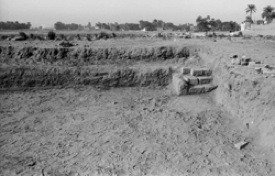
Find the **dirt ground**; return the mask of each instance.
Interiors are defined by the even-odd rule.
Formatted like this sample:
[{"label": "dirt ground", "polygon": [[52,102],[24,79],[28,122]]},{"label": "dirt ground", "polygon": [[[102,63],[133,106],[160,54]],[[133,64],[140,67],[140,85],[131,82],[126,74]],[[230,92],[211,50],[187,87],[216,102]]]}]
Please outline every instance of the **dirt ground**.
[{"label": "dirt ground", "polygon": [[[187,60],[184,64],[191,66],[207,66],[213,69],[214,79],[219,88],[209,94],[182,96],[175,96],[170,87],[150,88],[135,87],[129,88],[114,88],[103,90],[88,86],[80,88],[69,88],[42,90],[14,91],[0,91],[0,175],[11,175],[59,176],[63,175],[78,176],[107,175],[119,176],[126,175],[156,175],[241,176],[262,176],[275,175],[274,167],[275,139],[274,131],[275,81],[274,77],[267,77],[256,73],[254,69],[247,67],[232,67],[230,63],[230,56],[236,54],[241,56],[246,55],[270,65],[275,64],[275,42],[255,39],[248,40],[238,39],[227,40],[223,39],[217,41],[194,39],[190,40],[171,41],[167,43],[198,45],[207,48],[199,53],[199,58]],[[101,41],[95,45],[103,46],[108,42],[112,47],[115,41]],[[240,149],[236,148],[235,144],[243,141],[249,143]],[[119,41],[125,45],[129,41]],[[138,63],[139,68],[145,63]],[[178,65],[174,61],[169,64]],[[158,40],[157,45],[163,44]]]},{"label": "dirt ground", "polygon": [[[264,158],[262,153],[256,151],[250,136],[243,131],[232,119],[229,114],[221,110],[213,101],[209,95],[176,97],[167,89],[156,90],[141,88],[114,89],[109,91],[97,91],[91,88],[86,88],[81,90],[73,89],[40,91],[20,93],[6,93],[1,95],[1,169],[3,175],[19,174],[24,175],[39,175],[43,174],[66,175],[152,175],[271,175],[271,169],[268,161]],[[241,150],[235,149],[234,144],[243,140],[251,141],[248,146]]]}]

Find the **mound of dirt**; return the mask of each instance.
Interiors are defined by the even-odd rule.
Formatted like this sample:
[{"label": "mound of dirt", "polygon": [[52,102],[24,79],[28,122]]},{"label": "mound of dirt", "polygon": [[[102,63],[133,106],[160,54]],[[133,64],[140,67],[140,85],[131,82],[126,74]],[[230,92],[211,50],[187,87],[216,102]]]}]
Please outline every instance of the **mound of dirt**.
[{"label": "mound of dirt", "polygon": [[275,163],[275,134],[274,126],[275,122],[274,116],[275,112],[275,94],[273,90],[275,89],[275,77],[271,75],[269,76],[257,71],[253,66],[239,66],[231,65],[230,58],[233,54],[242,55],[249,55],[254,60],[260,61],[265,64],[273,66],[275,65],[274,57],[274,43],[248,42],[237,42],[229,45],[231,47],[225,47],[216,45],[211,47],[212,53],[205,53],[201,54],[202,59],[213,67],[213,75],[215,75],[214,80],[219,87],[215,92],[215,101],[222,106],[222,108],[231,113],[234,118],[253,138],[257,145],[266,156],[270,159],[272,163]]},{"label": "mound of dirt", "polygon": [[[217,102],[223,106],[231,113],[236,116],[240,120],[243,125],[245,124],[250,130],[258,133],[255,137],[259,144],[272,150],[274,150],[275,142],[274,118],[275,110],[275,91],[271,91],[275,89],[275,83],[274,78],[270,77],[265,79],[263,75],[257,73],[253,68],[245,68],[251,70],[252,74],[248,74],[250,75],[240,73],[240,68],[226,68],[219,69],[219,73],[220,77],[218,79],[220,80],[216,98]],[[252,77],[253,73],[255,75]]]}]

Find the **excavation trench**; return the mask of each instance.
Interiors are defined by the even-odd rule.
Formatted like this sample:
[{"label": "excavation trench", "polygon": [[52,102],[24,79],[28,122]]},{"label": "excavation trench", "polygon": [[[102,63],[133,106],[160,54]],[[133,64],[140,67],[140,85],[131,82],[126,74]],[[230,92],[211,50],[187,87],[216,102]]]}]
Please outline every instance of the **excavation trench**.
[{"label": "excavation trench", "polygon": [[[0,85],[1,89],[39,88],[60,87],[93,86],[116,87],[129,87],[138,86],[142,87],[153,86],[168,86],[173,70],[172,63],[180,60],[184,62],[190,58],[196,56],[201,47],[187,46],[181,47],[173,46],[161,46],[156,47],[112,48],[44,48],[26,47],[22,48],[6,47],[0,47],[0,64],[1,62]],[[153,64],[162,62],[165,64]]]},{"label": "excavation trench", "polygon": [[[19,173],[30,174],[43,172],[68,174],[74,172],[96,175],[159,175],[163,174],[220,175],[272,175],[272,167],[268,159],[257,154],[261,145],[267,150],[274,145],[274,138],[270,115],[274,113],[274,100],[266,98],[275,94],[270,94],[269,82],[250,70],[249,74],[256,74],[253,78],[247,76],[247,71],[240,73],[241,69],[228,67],[225,63],[217,64],[215,58],[206,60],[205,56],[214,57],[211,50],[195,46],[175,47],[169,47],[152,48],[103,49],[51,48],[25,48],[21,49],[9,47],[0,49],[1,58],[0,83],[1,89],[6,91],[1,96],[2,103],[1,108],[3,113],[1,131],[1,145],[3,161],[0,168],[7,173],[12,172],[18,168],[22,168]],[[195,68],[207,66],[213,70],[214,83],[219,87],[210,93],[197,95],[177,96],[170,89],[172,76],[180,66]],[[242,150],[235,149],[234,144],[241,141],[246,141],[250,143]],[[25,91],[12,93],[8,91],[27,89],[41,89],[50,88],[50,90]],[[32,169],[25,165],[30,160],[39,163]],[[105,88],[120,88],[107,91],[99,91],[90,87]],[[5,135],[13,137],[12,146]],[[70,89],[70,88],[87,87],[84,89]],[[18,152],[13,156],[10,150]],[[31,143],[32,148],[25,146]],[[36,153],[36,159],[31,153]],[[16,167],[10,167],[11,163]]]},{"label": "excavation trench", "polygon": [[[270,90],[275,86],[271,79],[263,79],[263,75],[259,75],[254,69],[243,68],[239,67],[234,68],[228,67],[228,63],[216,64],[221,62],[214,59],[214,55],[210,48],[192,45],[178,46],[141,47],[121,48],[64,48],[60,47],[56,48],[46,48],[1,46],[0,49],[0,61],[1,65],[0,74],[0,90],[44,89],[74,87],[93,86],[103,88],[136,87],[166,87],[171,84],[173,74],[179,67],[186,66],[190,68],[195,67],[207,67],[213,69],[214,82],[218,87],[214,94],[215,102],[221,105],[233,115],[238,117],[244,124],[248,124],[251,127],[255,126],[259,128],[269,122],[265,120],[275,113],[274,102],[272,99],[266,97],[275,97],[275,92]],[[265,127],[263,137],[265,142],[261,142],[265,145],[275,145],[270,141],[275,141],[272,134],[266,134],[270,131]],[[272,125],[267,127],[273,129]]]}]

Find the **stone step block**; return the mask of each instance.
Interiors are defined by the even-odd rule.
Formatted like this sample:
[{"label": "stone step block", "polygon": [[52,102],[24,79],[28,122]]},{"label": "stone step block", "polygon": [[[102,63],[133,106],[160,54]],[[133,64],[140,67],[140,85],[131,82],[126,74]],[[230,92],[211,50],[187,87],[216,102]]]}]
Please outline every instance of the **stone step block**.
[{"label": "stone step block", "polygon": [[211,76],[203,76],[201,77],[197,77],[199,81],[199,83],[200,85],[205,84],[210,84],[213,79],[213,77]]},{"label": "stone step block", "polygon": [[189,88],[188,93],[189,94],[197,94],[206,93],[211,91],[217,88],[219,86],[217,86],[210,84],[207,84],[203,85],[197,85]]},{"label": "stone step block", "polygon": [[186,82],[190,85],[198,85],[199,83],[198,78],[195,76],[188,75],[184,75],[183,77]]},{"label": "stone step block", "polygon": [[185,95],[187,94],[188,86],[187,82],[186,82],[181,74],[176,73],[174,75],[173,73],[172,82],[173,91],[174,91],[176,95]]},{"label": "stone step block", "polygon": [[181,67],[180,70],[180,74],[185,75],[190,74],[190,70],[192,69],[185,67]]},{"label": "stone step block", "polygon": [[212,70],[208,68],[192,68],[190,72],[190,75],[195,76],[211,76],[212,74]]},{"label": "stone step block", "polygon": [[196,86],[194,86],[189,88],[188,93],[189,94],[199,94],[207,92],[205,91],[205,87],[200,85]]}]

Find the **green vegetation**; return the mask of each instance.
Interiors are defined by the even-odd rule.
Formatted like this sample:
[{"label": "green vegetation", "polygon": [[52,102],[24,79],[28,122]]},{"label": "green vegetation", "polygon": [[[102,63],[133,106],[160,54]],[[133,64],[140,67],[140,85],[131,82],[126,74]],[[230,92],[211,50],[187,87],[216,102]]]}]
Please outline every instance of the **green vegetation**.
[{"label": "green vegetation", "polygon": [[[54,24],[54,28],[57,30],[83,30],[84,28],[85,27],[79,24],[74,23],[68,24],[66,24],[61,22],[57,22]],[[89,27],[89,24],[88,25]]]},{"label": "green vegetation", "polygon": [[265,18],[267,22],[271,22],[275,17],[275,10],[274,12],[275,8],[269,5],[270,6],[268,6],[263,9],[262,18]]},{"label": "green vegetation", "polygon": [[184,24],[176,25],[170,22],[165,22],[161,20],[154,19],[152,22],[141,20],[140,19],[139,23],[126,23],[122,24],[114,23],[102,23],[100,22],[96,23],[96,27],[102,30],[108,30],[117,31],[121,30],[123,31],[136,30],[140,30],[144,29],[147,31],[167,30],[175,31],[177,30],[181,30],[190,31],[190,27],[194,25],[190,24]]},{"label": "green vegetation", "polygon": [[[240,26],[237,22],[231,21],[223,22],[219,19],[210,18],[209,14],[207,17],[203,17],[199,16],[196,20],[196,25],[191,24],[189,23],[176,25],[171,22],[164,22],[163,20],[159,20],[155,19],[151,22],[149,21],[141,20],[137,23],[111,23],[97,22],[93,27],[89,21],[87,25],[75,24],[77,23],[66,24],[60,21],[55,23],[54,26],[55,30],[59,31],[76,31],[74,30],[83,31],[89,31],[98,29],[101,31],[138,31],[142,30],[149,31],[157,31],[161,32],[165,30],[170,31],[183,31],[187,32],[192,31],[202,32],[215,31],[236,31],[240,30]],[[9,22],[0,22],[0,30],[11,30],[26,29],[30,29],[32,23],[25,23],[13,22],[7,21]],[[275,17],[275,8],[269,5],[263,9],[262,16],[263,20],[256,20],[255,23],[259,24],[270,23]],[[255,4],[248,4],[245,12],[250,15],[245,17],[245,22],[254,23],[252,16],[257,10]],[[48,34],[48,38],[54,40],[56,36],[51,32]],[[88,35],[84,37],[89,41],[92,40],[93,36]],[[103,34],[99,34],[99,38],[108,38],[108,36]],[[57,38],[62,40],[65,38],[62,36],[57,36]],[[37,28],[32,28],[35,30],[43,28],[41,27]],[[35,36],[30,36],[31,39],[35,38]]]},{"label": "green vegetation", "polygon": [[255,5],[253,4],[248,4],[248,7],[246,9],[246,13],[250,13],[250,17],[252,20],[252,14],[256,12],[256,10],[257,10]]},{"label": "green vegetation", "polygon": [[[269,5],[263,8],[263,11],[261,15],[264,20],[258,20],[256,21],[257,24],[263,24],[264,23],[264,20],[268,23],[270,23],[275,18],[275,11],[274,10],[275,10],[275,8]],[[248,4],[248,5],[245,11],[246,11],[246,13],[250,13],[250,15],[249,16],[246,16],[245,22],[250,22],[250,23],[253,23],[252,14],[255,13],[257,11],[256,6],[254,4]]]},{"label": "green vegetation", "polygon": [[31,23],[30,22],[26,23],[19,23],[18,21],[12,22],[13,21],[2,22],[1,20],[0,25],[0,30],[17,30],[30,29],[31,25]]},{"label": "green vegetation", "polygon": [[196,19],[197,27],[197,31],[203,32],[214,31],[236,31],[240,30],[240,25],[238,23],[230,21],[231,22],[222,22],[222,21],[218,19],[216,21],[213,17],[212,20],[209,15],[207,17],[203,18],[200,16]]}]

